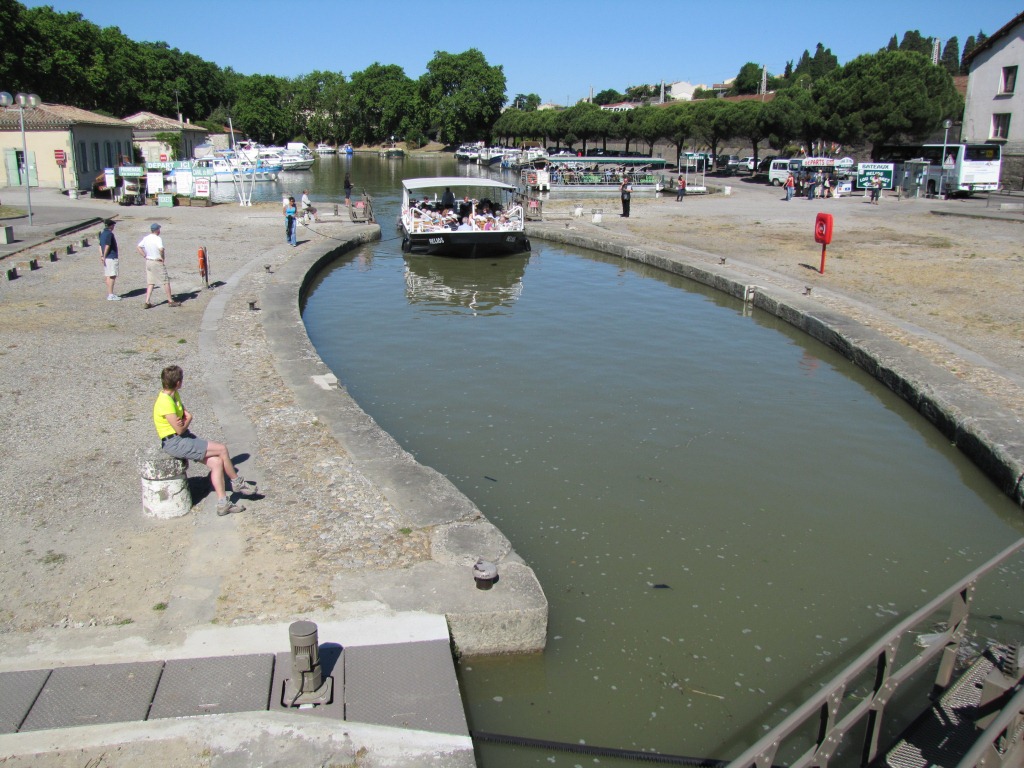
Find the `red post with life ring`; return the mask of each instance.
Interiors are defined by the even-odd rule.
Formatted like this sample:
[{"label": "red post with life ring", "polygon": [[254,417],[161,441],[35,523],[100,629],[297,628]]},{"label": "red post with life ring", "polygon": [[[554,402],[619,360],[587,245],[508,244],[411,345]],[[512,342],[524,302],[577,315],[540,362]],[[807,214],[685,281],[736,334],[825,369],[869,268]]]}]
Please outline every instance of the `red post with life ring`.
[{"label": "red post with life ring", "polygon": [[820,274],[824,274],[825,270],[826,250],[827,245],[831,243],[833,230],[833,218],[832,214],[819,212],[816,217],[814,236],[815,242],[820,243],[822,247],[820,269]]},{"label": "red post with life ring", "polygon": [[209,288],[209,259],[207,251],[204,246],[200,246],[198,250],[198,262],[200,275],[204,283],[205,287]]}]

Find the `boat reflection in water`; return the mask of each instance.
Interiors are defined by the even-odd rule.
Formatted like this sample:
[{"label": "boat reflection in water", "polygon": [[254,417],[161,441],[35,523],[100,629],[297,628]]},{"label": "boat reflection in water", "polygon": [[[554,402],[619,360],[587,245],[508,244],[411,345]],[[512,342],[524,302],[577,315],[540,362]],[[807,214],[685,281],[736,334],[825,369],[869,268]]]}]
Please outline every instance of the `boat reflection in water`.
[{"label": "boat reflection in water", "polygon": [[405,256],[406,295],[410,304],[425,306],[427,310],[445,314],[460,314],[467,310],[475,315],[500,315],[520,298],[523,288],[522,280],[529,260],[529,253],[486,259],[454,259],[421,255]]}]

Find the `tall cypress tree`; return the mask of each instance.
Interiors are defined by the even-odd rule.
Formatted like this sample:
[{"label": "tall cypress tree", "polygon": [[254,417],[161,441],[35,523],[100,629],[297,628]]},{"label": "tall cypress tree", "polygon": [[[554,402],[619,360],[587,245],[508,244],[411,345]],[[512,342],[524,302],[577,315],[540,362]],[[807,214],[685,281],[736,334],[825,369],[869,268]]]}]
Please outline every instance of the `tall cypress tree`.
[{"label": "tall cypress tree", "polygon": [[977,46],[975,35],[970,35],[967,39],[964,46],[960,62],[960,74],[965,75],[969,73],[969,69],[968,58]]},{"label": "tall cypress tree", "polygon": [[958,74],[960,69],[960,55],[958,38],[954,35],[946,43],[941,55],[940,64],[953,76]]}]

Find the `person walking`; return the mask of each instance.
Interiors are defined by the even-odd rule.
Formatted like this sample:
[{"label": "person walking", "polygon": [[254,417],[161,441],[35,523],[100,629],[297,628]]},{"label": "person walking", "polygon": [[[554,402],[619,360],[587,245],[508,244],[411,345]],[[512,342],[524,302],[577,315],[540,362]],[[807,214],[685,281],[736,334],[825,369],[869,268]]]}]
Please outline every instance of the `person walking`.
[{"label": "person walking", "polygon": [[631,184],[628,176],[628,172],[623,171],[623,177],[620,186],[620,195],[622,207],[622,212],[621,216],[628,218],[630,215],[631,191],[632,191]]},{"label": "person walking", "polygon": [[217,497],[216,512],[218,516],[244,511],[245,507],[234,503],[228,498],[225,480],[225,476],[229,479],[232,492],[241,495],[254,495],[258,492],[257,483],[244,480],[233,465],[227,445],[196,437],[189,429],[193,416],[184,407],[179,391],[183,383],[183,370],[179,365],[169,365],[161,373],[161,391],[158,395],[153,408],[154,424],[164,452],[176,458],[204,462],[210,470],[210,480]]},{"label": "person walking", "polygon": [[286,232],[286,241],[295,248],[297,241],[296,203],[294,197],[289,197],[288,201],[284,206],[283,211],[285,216]]},{"label": "person walking", "polygon": [[169,275],[166,268],[164,244],[160,235],[161,225],[157,223],[153,223],[150,228],[150,234],[144,237],[137,246],[137,251],[146,259],[147,288],[145,298],[144,309],[152,308],[151,296],[154,288],[158,283],[163,285],[166,293],[168,306],[173,307],[180,307],[182,303],[174,300],[171,289]]},{"label": "person walking", "polygon": [[679,174],[677,182],[676,202],[682,202],[686,195],[686,180],[684,174]]},{"label": "person walking", "polygon": [[114,287],[118,272],[119,263],[117,242],[113,231],[116,221],[112,219],[105,219],[105,227],[101,232],[99,236],[100,260],[104,270],[108,301],[120,301],[121,297],[114,292]]}]

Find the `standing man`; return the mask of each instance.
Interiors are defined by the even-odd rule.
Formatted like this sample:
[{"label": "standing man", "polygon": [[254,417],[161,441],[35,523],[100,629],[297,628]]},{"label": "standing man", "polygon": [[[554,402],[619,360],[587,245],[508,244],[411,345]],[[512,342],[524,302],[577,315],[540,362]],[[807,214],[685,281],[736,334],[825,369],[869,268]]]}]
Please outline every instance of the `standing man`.
[{"label": "standing man", "polygon": [[107,301],[120,301],[121,297],[114,293],[114,286],[118,273],[119,260],[117,243],[113,231],[116,221],[110,218],[104,221],[105,227],[99,235],[100,259],[103,267],[108,294]]},{"label": "standing man", "polygon": [[170,307],[180,307],[181,303],[174,300],[171,290],[170,281],[165,262],[165,251],[162,239],[160,235],[161,228],[159,224],[153,223],[150,228],[151,232],[141,240],[137,246],[137,252],[146,259],[147,289],[145,299],[144,309],[152,308],[151,295],[156,284],[162,283],[164,287]]},{"label": "standing man", "polygon": [[631,185],[629,180],[628,171],[624,170],[622,181],[620,185],[620,195],[622,207],[622,217],[630,217],[631,190]]},{"label": "standing man", "polygon": [[344,178],[345,202],[346,207],[351,205],[351,199],[352,183],[350,177],[350,175],[347,171]]},{"label": "standing man", "polygon": [[686,180],[684,174],[679,174],[677,182],[676,201],[681,202],[685,199],[686,193]]},{"label": "standing man", "polygon": [[793,174],[789,173],[784,184],[785,194],[785,199],[787,202],[792,200],[795,188],[795,180]]}]

